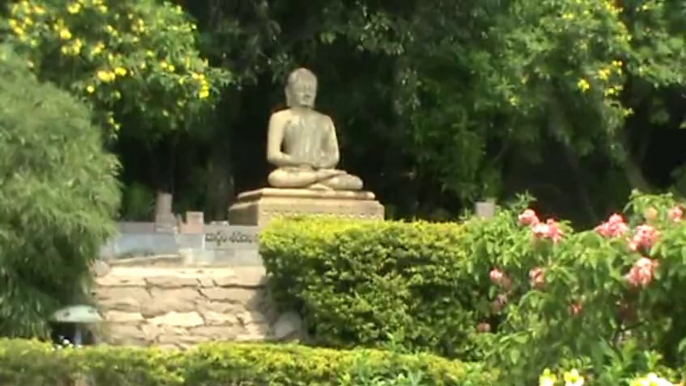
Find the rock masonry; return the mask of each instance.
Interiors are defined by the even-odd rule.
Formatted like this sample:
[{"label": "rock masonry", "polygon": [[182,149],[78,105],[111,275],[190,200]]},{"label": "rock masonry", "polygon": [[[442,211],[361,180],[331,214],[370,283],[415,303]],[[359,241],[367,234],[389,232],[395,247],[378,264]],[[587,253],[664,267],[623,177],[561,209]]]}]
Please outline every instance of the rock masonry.
[{"label": "rock masonry", "polygon": [[[290,315],[277,321],[277,314],[266,293],[266,273],[263,267],[208,267],[200,268],[178,267],[113,266],[96,278],[96,297],[106,320],[99,335],[109,344],[173,347],[181,348],[207,341],[264,341],[274,339],[273,331],[292,330],[299,321],[289,322]],[[277,335],[287,334],[279,331]]]}]

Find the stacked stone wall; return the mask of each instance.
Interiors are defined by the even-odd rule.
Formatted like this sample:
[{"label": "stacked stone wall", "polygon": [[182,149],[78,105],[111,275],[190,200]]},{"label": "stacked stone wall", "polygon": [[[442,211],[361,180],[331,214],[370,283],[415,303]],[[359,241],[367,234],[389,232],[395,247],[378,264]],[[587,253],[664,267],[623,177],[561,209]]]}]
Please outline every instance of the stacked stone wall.
[{"label": "stacked stone wall", "polygon": [[113,344],[172,347],[185,347],[207,341],[264,341],[272,339],[277,315],[265,292],[266,274],[263,267],[205,267],[201,268],[141,266],[113,266],[96,278],[96,298],[106,320],[99,335],[108,343]]}]

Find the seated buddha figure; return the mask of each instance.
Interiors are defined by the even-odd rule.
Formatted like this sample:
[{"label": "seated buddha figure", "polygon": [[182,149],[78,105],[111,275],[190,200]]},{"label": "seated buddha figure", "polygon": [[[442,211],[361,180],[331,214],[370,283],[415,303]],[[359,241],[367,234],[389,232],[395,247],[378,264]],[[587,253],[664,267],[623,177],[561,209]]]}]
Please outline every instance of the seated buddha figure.
[{"label": "seated buddha figure", "polygon": [[362,190],[363,183],[361,179],[336,168],[340,158],[335,126],[330,117],[315,110],[314,106],[317,90],[317,78],[312,72],[302,67],[294,71],[289,75],[285,89],[287,109],[273,113],[270,118],[268,130],[267,160],[277,168],[269,174],[268,180],[270,185],[277,188],[296,188],[330,190]]}]

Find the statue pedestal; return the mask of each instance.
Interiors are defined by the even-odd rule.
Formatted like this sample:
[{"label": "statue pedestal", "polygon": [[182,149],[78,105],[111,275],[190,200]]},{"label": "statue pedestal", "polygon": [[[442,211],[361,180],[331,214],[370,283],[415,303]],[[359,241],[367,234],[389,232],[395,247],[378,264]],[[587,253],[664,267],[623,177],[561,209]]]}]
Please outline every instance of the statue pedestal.
[{"label": "statue pedestal", "polygon": [[371,192],[343,191],[324,191],[320,190],[263,188],[258,190],[250,191],[239,194],[237,200],[229,209],[228,215],[230,225],[240,225],[265,226],[268,222],[277,217],[299,215],[328,215],[345,218],[384,219],[384,207],[375,199],[375,195]]}]

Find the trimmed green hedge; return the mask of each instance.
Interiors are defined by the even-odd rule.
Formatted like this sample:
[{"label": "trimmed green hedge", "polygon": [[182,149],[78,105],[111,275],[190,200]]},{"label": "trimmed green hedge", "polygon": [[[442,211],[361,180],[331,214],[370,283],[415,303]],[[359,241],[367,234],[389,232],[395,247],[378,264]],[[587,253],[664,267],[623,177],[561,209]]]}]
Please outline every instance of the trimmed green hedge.
[{"label": "trimmed green hedge", "polygon": [[230,343],[202,345],[187,351],[163,351],[156,349],[105,346],[58,350],[48,345],[32,341],[12,340],[0,340],[0,385],[43,386],[73,386],[80,373],[90,386],[214,386],[249,385],[270,386],[381,385],[370,381],[375,377],[384,380],[397,380],[383,385],[404,385],[409,383],[397,382],[404,377],[421,376],[421,385],[468,386],[491,385],[494,381],[493,375],[477,364],[466,364],[429,355],[403,355],[373,350],[338,351],[329,349],[317,349],[291,345],[250,344]]},{"label": "trimmed green hedge", "polygon": [[481,339],[488,339],[488,334],[476,334],[476,328],[484,312],[476,311],[489,307],[483,295],[488,292],[488,287],[481,288],[479,282],[469,275],[469,251],[465,246],[465,234],[459,224],[447,223],[341,220],[329,218],[298,218],[274,221],[261,235],[260,252],[271,278],[272,294],[280,307],[300,311],[317,345],[332,347],[351,347],[357,345],[372,347],[393,343],[412,350],[428,350],[445,356],[469,360],[480,359]]}]

